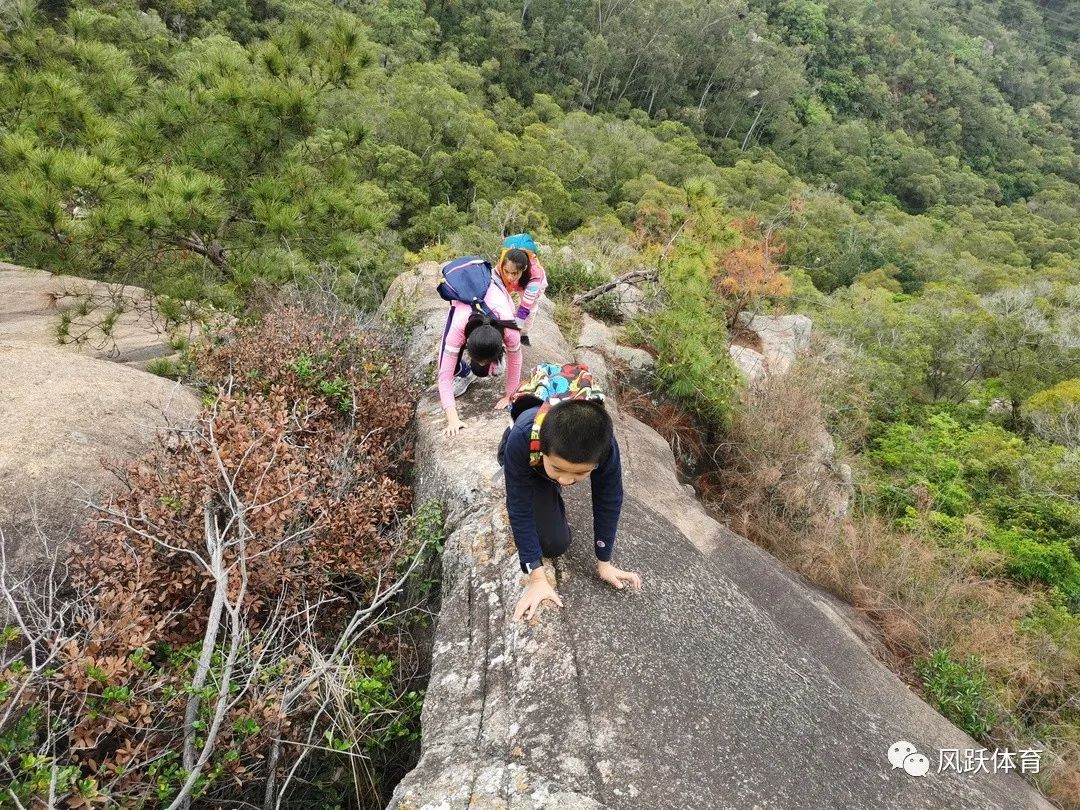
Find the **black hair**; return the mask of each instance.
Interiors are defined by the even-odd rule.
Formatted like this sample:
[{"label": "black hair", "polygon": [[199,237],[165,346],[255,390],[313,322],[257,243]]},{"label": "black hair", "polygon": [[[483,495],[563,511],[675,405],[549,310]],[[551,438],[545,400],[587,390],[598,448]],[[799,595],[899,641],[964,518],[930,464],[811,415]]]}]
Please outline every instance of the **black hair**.
[{"label": "black hair", "polygon": [[546,455],[554,455],[574,464],[599,464],[605,457],[609,449],[613,434],[613,423],[600,400],[570,400],[554,404],[540,425],[540,451]]},{"label": "black hair", "polygon": [[508,262],[522,268],[522,272],[518,284],[523,289],[526,287],[531,279],[530,267],[531,263],[528,254],[524,251],[520,249],[511,249],[506,254],[504,258],[504,262]]},{"label": "black hair", "polygon": [[472,362],[481,365],[487,365],[501,360],[504,355],[503,332],[488,318],[478,318],[471,321],[466,327],[466,341],[465,346]]}]

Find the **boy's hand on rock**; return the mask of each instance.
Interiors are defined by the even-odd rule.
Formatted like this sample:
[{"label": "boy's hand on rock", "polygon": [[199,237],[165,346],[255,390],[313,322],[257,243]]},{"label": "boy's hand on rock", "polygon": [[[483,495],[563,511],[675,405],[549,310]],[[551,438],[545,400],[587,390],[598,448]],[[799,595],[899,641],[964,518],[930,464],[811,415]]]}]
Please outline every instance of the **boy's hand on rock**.
[{"label": "boy's hand on rock", "polygon": [[602,561],[598,561],[597,566],[597,572],[599,577],[605,582],[617,589],[623,589],[627,584],[633,586],[636,590],[640,590],[642,585],[640,576],[636,572],[627,571],[617,568],[609,562]]},{"label": "boy's hand on rock", "polygon": [[543,602],[548,601],[561,608],[563,605],[561,600],[546,578],[530,579],[528,586],[516,606],[514,614],[514,621],[518,621],[523,617],[527,620],[532,618]]}]

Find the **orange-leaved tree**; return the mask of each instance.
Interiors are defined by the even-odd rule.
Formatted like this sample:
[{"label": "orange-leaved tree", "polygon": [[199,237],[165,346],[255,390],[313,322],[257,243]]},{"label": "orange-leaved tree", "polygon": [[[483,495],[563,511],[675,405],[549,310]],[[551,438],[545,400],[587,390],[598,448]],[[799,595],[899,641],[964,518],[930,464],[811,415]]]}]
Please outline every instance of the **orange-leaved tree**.
[{"label": "orange-leaved tree", "polygon": [[733,327],[740,312],[753,308],[762,299],[782,299],[791,293],[791,282],[782,272],[779,260],[787,249],[773,224],[763,230],[755,217],[733,220],[729,225],[740,233],[741,238],[738,244],[721,256],[719,270],[715,277],[716,288],[727,301],[728,325]]}]

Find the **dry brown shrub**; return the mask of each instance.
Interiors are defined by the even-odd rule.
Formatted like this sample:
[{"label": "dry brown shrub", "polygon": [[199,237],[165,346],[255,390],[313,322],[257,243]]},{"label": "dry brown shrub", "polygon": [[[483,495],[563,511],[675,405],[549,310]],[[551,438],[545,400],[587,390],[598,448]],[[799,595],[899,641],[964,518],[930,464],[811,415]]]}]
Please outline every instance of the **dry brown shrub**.
[{"label": "dry brown shrub", "polygon": [[[623,408],[636,418],[654,429],[668,442],[680,464],[684,468],[692,470],[703,464],[707,457],[700,426],[679,407],[669,402],[658,401],[646,393],[633,388],[627,388],[620,391],[619,401]],[[617,380],[626,379],[622,374],[614,376]]]},{"label": "dry brown shrub", "polygon": [[[195,366],[214,388],[194,429],[168,434],[156,451],[116,471],[123,486],[90,523],[68,558],[65,589],[25,599],[21,639],[27,646],[0,670],[0,732],[25,730],[51,753],[42,773],[55,773],[54,762],[75,770],[57,797],[55,782],[34,788],[24,761],[2,760],[8,774],[36,801],[73,807],[166,805],[186,789],[206,806],[225,795],[272,806],[299,757],[282,755],[283,744],[304,756],[332,720],[320,678],[352,678],[367,652],[392,651],[392,641],[376,627],[413,551],[403,540],[402,520],[411,506],[411,491],[405,480],[411,449],[410,425],[417,394],[406,369],[373,331],[357,332],[349,320],[288,306],[198,352]],[[48,706],[47,722],[33,714],[33,706]]]}]

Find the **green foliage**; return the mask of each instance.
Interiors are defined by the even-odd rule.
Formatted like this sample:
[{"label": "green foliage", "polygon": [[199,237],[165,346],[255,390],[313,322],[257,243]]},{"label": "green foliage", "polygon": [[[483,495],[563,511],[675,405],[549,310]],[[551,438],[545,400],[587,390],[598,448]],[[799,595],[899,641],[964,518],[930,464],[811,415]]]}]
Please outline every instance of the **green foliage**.
[{"label": "green foliage", "polygon": [[[1017,583],[1041,583],[1057,590],[1073,610],[1080,610],[1080,505],[1068,497],[1076,482],[1073,461],[1063,448],[1023,439],[998,426],[977,422],[965,425],[947,412],[930,410],[919,424],[895,422],[878,438],[867,455],[883,479],[875,484],[877,508],[909,530],[924,527],[939,538],[963,539],[976,525],[986,527],[975,534],[981,543],[1004,554],[1004,572]],[[972,526],[963,521],[968,515],[978,519]]]},{"label": "green foliage", "polygon": [[145,369],[148,373],[163,377],[170,379],[174,379],[178,376],[179,371],[175,363],[170,358],[156,358],[146,364]]},{"label": "green foliage", "polygon": [[617,295],[613,292],[603,294],[584,303],[583,310],[595,318],[610,323],[621,321],[621,316],[619,308]]},{"label": "green foliage", "polygon": [[1072,612],[1080,612],[1080,566],[1075,551],[1066,543],[1059,541],[1043,541],[1017,530],[992,531],[990,538],[992,545],[1006,553],[1006,568],[1008,575],[1020,583],[1041,582],[1057,589]]},{"label": "green foliage", "polygon": [[713,291],[713,279],[717,262],[715,253],[733,245],[738,237],[729,229],[714,188],[709,183],[693,183],[686,190],[686,229],[677,235],[661,266],[660,279],[670,305],[639,322],[633,331],[656,350],[656,376],[667,394],[711,424],[724,428],[730,420],[739,381],[728,352],[725,308],[723,302]]},{"label": "green foliage", "polygon": [[435,553],[441,553],[446,538],[445,531],[445,517],[443,505],[438,500],[430,499],[421,504],[417,509],[413,517],[412,532],[413,542],[418,546],[425,546]]},{"label": "green foliage", "polygon": [[327,10],[318,21],[318,37],[307,41],[303,23],[288,23],[263,40],[243,45],[219,35],[168,43],[166,75],[160,80],[136,62],[129,39],[114,44],[94,39],[82,23],[107,21],[114,26],[98,35],[115,36],[135,11],[118,6],[109,13],[93,11],[72,18],[55,33],[44,27],[7,43],[17,59],[37,58],[43,67],[26,83],[13,76],[0,76],[0,98],[23,112],[0,136],[0,196],[9,215],[0,220],[0,231],[14,258],[28,264],[113,279],[134,280],[179,298],[205,297],[227,306],[257,278],[281,281],[326,264],[381,284],[389,267],[380,266],[372,237],[382,239],[395,209],[385,193],[367,181],[359,161],[348,152],[366,136],[355,116],[339,117],[330,111],[337,98],[362,82],[372,56],[354,18]]},{"label": "green foliage", "polygon": [[[358,716],[369,719],[373,727],[361,742],[366,750],[373,751],[406,742],[419,741],[420,728],[419,724],[424,692],[416,690],[401,692],[398,687],[394,661],[385,655],[374,656],[364,653],[357,663],[358,670],[357,675],[349,684],[353,706]],[[330,741],[331,747],[343,743],[331,734]]]},{"label": "green foliage", "polygon": [[408,334],[419,322],[419,315],[414,300],[402,295],[397,298],[390,307],[385,310],[385,318],[391,329],[400,334]]},{"label": "green foliage", "polygon": [[867,455],[887,469],[904,471],[906,477],[905,488],[921,487],[926,489],[933,510],[955,516],[962,515],[967,511],[972,497],[962,478],[963,463],[956,458],[962,431],[956,420],[946,414],[936,413],[927,418],[927,426],[920,431],[905,423],[896,423],[877,441],[874,450]]},{"label": "green foliage", "polygon": [[591,263],[578,261],[568,264],[559,264],[552,267],[549,284],[546,294],[550,297],[569,301],[576,294],[590,290],[610,280],[610,277]]},{"label": "green foliage", "polygon": [[941,648],[916,663],[915,668],[932,703],[942,714],[974,738],[984,737],[996,723],[997,716],[986,682],[986,674],[979,660],[972,655],[963,661],[954,661],[947,648]]},{"label": "green foliage", "polygon": [[414,512],[410,528],[410,543],[411,553],[401,559],[398,564],[399,571],[403,571],[416,562],[418,572],[413,576],[417,591],[422,598],[427,598],[437,594],[441,579],[441,573],[439,567],[446,537],[445,528],[445,510],[442,503],[435,499],[429,499],[420,504]]},{"label": "green foliage", "polygon": [[1025,411],[1036,432],[1048,439],[1073,448],[1080,446],[1080,379],[1074,378],[1059,383],[1051,388],[1037,393],[1030,397],[1025,404]]}]

